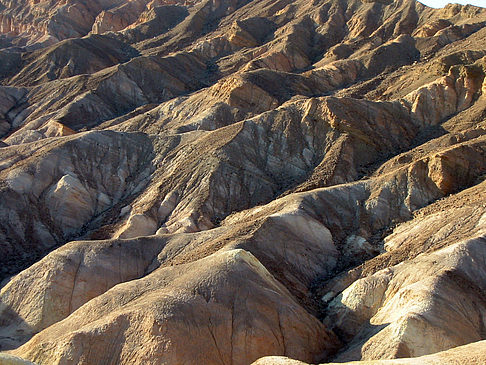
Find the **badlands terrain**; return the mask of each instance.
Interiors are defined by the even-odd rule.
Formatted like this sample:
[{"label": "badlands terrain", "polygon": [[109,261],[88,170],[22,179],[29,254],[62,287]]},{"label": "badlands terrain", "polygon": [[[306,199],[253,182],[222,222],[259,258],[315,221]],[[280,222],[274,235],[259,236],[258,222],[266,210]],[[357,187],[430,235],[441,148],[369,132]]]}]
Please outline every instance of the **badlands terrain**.
[{"label": "badlands terrain", "polygon": [[486,9],[472,6],[449,5],[442,9],[431,9],[414,0],[0,0],[0,352],[0,364],[120,364],[295,365],[308,363],[399,364],[486,364]]}]

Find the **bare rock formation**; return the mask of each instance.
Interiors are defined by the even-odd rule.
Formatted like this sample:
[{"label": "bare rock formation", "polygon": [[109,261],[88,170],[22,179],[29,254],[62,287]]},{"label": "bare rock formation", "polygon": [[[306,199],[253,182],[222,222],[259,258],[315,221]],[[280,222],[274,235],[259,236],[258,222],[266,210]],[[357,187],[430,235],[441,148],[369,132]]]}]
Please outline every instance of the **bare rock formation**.
[{"label": "bare rock formation", "polygon": [[[469,343],[481,340],[484,326],[483,317],[485,301],[482,295],[484,284],[481,259],[485,255],[481,252],[485,242],[482,231],[477,238],[456,244],[398,266],[391,267],[355,282],[329,305],[329,321],[335,320],[342,336],[354,337],[348,348],[335,359],[340,361],[359,358],[366,360],[379,358],[414,357],[426,355]],[[461,298],[453,293],[461,290]]]},{"label": "bare rock formation", "polygon": [[431,10],[415,0],[118,0],[20,1],[0,0],[0,280],[0,351],[0,363],[73,364],[115,363],[120,364],[297,364],[353,361],[382,364],[484,363],[486,331],[485,265],[486,209],[486,8],[452,5]]},{"label": "bare rock formation", "polygon": [[1,355],[0,353],[0,360],[2,364],[7,365],[35,365],[35,364],[29,361],[21,359],[21,358],[14,356],[2,353]]},{"label": "bare rock formation", "polygon": [[[287,290],[271,276],[268,272],[253,256],[242,250],[233,250],[210,256],[194,263],[156,270],[144,278],[120,285],[91,301],[63,321],[47,329],[16,351],[38,362],[60,361],[69,363],[88,364],[99,361],[114,361],[121,364],[137,362],[157,363],[162,362],[192,362],[203,361],[207,363],[229,362],[246,365],[269,351],[289,354],[312,361],[337,346],[336,340],[326,332],[322,324],[303,310],[291,297]],[[73,356],[73,350],[88,339],[95,342],[99,350],[90,356],[82,353]],[[184,340],[189,333],[194,346],[187,348]],[[123,336],[123,341],[112,342],[112,335]],[[105,350],[108,343],[114,344],[113,352]],[[71,333],[66,337],[58,337],[63,333]],[[255,317],[249,313],[259,313]]]},{"label": "bare rock formation", "polygon": [[[402,365],[423,364],[427,365],[438,364],[453,365],[459,363],[482,364],[486,359],[486,355],[484,349],[485,341],[479,341],[470,344],[461,346],[445,351],[440,352],[430,355],[422,356],[415,358],[405,358],[390,360],[359,361],[350,363],[346,362],[332,363],[325,363],[329,365],[345,364],[354,365],[370,365],[371,363],[374,365]],[[255,365],[306,365],[302,362],[284,357],[264,357],[253,363]]]},{"label": "bare rock formation", "polygon": [[[113,132],[89,132],[74,134],[63,126],[52,126],[44,133],[62,134],[69,134],[64,137],[51,137],[51,143],[35,142],[2,148],[2,163],[1,170],[2,182],[1,193],[2,197],[2,238],[1,251],[9,258],[4,261],[3,271],[8,272],[30,256],[40,255],[73,235],[79,235],[92,220],[103,216],[109,208],[121,203],[136,186],[146,184],[150,169],[151,145],[146,142],[146,136],[121,134]],[[105,152],[100,156],[99,148]],[[51,131],[57,127],[56,133]],[[16,241],[12,244],[14,236]]]}]

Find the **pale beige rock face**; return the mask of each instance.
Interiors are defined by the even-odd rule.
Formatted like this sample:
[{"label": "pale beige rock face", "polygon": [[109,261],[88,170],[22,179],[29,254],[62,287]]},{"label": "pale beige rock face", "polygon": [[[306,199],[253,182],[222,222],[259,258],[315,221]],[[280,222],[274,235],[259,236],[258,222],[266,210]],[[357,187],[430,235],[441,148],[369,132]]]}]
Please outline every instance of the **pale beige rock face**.
[{"label": "pale beige rock face", "polygon": [[93,215],[92,206],[90,199],[90,193],[74,174],[66,174],[47,192],[47,208],[51,211],[53,216],[57,216],[61,217],[59,224],[62,225],[64,231],[67,233],[72,230],[78,228],[79,220],[86,221]]},{"label": "pale beige rock face", "polygon": [[451,68],[448,75],[421,88],[404,97],[404,101],[409,104],[412,117],[421,123],[425,124],[429,123],[433,125],[437,124],[453,114],[464,110],[471,106],[474,97],[481,89],[483,77],[479,77],[468,67]]},{"label": "pale beige rock face", "polygon": [[137,214],[129,217],[129,218],[125,225],[121,227],[119,232],[114,235],[115,238],[134,238],[134,237],[151,235],[155,233],[157,229],[157,223],[152,219],[142,214]]},{"label": "pale beige rock face", "polygon": [[[408,358],[389,360],[357,361],[350,362],[328,363],[325,364],[332,365],[342,364],[345,365],[404,365],[421,364],[432,365],[439,364],[452,365],[465,363],[477,365],[482,364],[486,361],[486,353],[484,350],[486,343],[485,341],[479,341],[471,344],[458,347],[431,355],[423,356],[416,358]],[[251,365],[306,365],[305,363],[284,357],[276,357],[265,357],[258,360]]]},{"label": "pale beige rock face", "polygon": [[[121,241],[116,243],[100,241],[93,245],[81,242],[74,242],[52,253],[33,266],[29,272],[25,272],[18,275],[2,288],[1,295],[1,305],[2,327],[0,331],[5,339],[2,343],[2,348],[12,348],[18,345],[15,341],[20,341],[45,328],[63,319],[84,304],[119,283],[142,277],[149,269],[163,245],[163,241],[152,239],[141,241]],[[35,285],[26,284],[35,282]]]},{"label": "pale beige rock face", "polygon": [[14,356],[6,354],[0,353],[0,363],[3,365],[35,365],[35,364],[29,361],[21,359],[21,358]]},{"label": "pale beige rock face", "polygon": [[251,364],[297,364],[353,361],[388,364],[484,363],[485,318],[486,152],[485,88],[486,62],[486,9],[455,5],[433,10],[413,0],[134,0],[0,1],[0,350],[38,364]]},{"label": "pale beige rock face", "polygon": [[306,363],[296,360],[291,359],[284,357],[273,356],[270,356],[259,359],[252,364],[259,365],[305,365]]},{"label": "pale beige rock face", "polygon": [[[330,304],[329,318],[335,318],[337,327],[348,336],[356,336],[356,343],[351,342],[351,347],[342,354],[336,360],[346,360],[358,356],[365,360],[380,358],[409,357],[422,356],[480,340],[485,310],[484,301],[478,294],[484,284],[484,274],[481,270],[482,265],[484,238],[480,237],[463,243],[459,243],[404,264],[381,271],[370,277],[361,279],[355,282]],[[360,331],[369,333],[363,343],[358,345]],[[461,289],[462,298],[457,298],[454,293]],[[359,351],[357,355],[352,351]]]},{"label": "pale beige rock face", "polygon": [[[39,363],[47,363],[54,360],[63,363],[89,364],[95,361],[115,361],[121,364],[137,362],[156,363],[164,362],[179,363],[203,361],[208,364],[227,362],[246,364],[269,352],[287,353],[304,360],[311,361],[337,345],[336,340],[326,332],[322,324],[305,312],[291,297],[287,290],[271,276],[255,257],[243,250],[233,250],[215,254],[194,263],[175,267],[158,269],[142,279],[117,286],[78,310],[65,320],[51,327],[32,339],[30,343],[16,351]],[[95,336],[99,351],[89,356],[73,351],[81,340]],[[117,343],[116,358],[112,354],[102,350],[115,333],[123,333],[125,340]],[[189,348],[177,340],[191,333],[194,346]],[[66,338],[62,335],[67,329],[76,330]],[[38,352],[38,343],[44,349]],[[307,349],[302,352],[304,342]],[[257,312],[258,316],[248,315]]]}]

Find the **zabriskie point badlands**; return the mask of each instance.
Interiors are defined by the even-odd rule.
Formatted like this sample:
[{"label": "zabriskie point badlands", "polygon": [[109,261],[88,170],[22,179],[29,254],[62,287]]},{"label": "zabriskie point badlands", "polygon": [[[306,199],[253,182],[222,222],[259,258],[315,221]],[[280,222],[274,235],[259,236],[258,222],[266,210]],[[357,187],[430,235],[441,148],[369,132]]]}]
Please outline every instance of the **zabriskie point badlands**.
[{"label": "zabriskie point badlands", "polygon": [[486,357],[486,7],[452,4],[436,9],[414,0],[0,0],[0,365],[245,365],[366,364],[485,365]]}]

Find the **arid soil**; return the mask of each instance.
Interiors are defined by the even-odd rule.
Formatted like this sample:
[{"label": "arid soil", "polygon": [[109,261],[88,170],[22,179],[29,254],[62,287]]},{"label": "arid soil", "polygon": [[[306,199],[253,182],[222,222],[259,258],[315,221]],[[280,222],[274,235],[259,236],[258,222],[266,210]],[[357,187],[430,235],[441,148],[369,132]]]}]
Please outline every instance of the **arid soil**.
[{"label": "arid soil", "polygon": [[158,364],[257,365],[337,363],[370,364],[485,364],[486,351],[486,8],[452,5],[433,10],[413,0],[0,0],[0,281],[0,364]]}]

